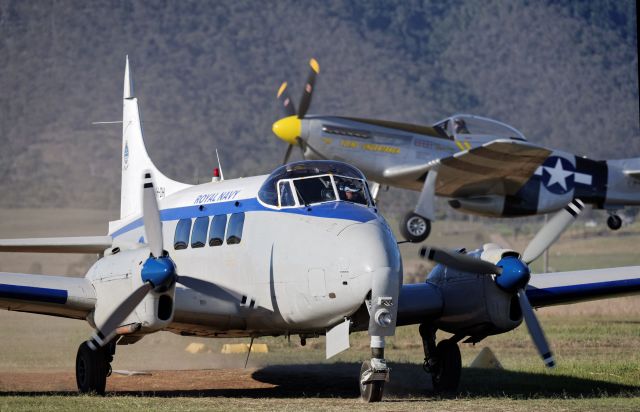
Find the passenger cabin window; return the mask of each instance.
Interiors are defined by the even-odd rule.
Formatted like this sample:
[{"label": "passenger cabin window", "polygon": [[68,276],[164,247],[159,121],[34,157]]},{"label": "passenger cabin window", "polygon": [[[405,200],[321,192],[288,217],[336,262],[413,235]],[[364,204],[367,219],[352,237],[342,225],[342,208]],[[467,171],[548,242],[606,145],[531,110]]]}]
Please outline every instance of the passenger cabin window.
[{"label": "passenger cabin window", "polygon": [[189,238],[191,230],[191,219],[181,219],[176,226],[176,230],[174,240],[174,249],[177,250],[186,249],[189,243]]},{"label": "passenger cabin window", "polygon": [[191,236],[191,248],[200,248],[204,247],[207,238],[207,234],[209,223],[209,217],[199,217],[196,218],[193,226],[193,230]]},{"label": "passenger cabin window", "polygon": [[209,233],[209,246],[219,246],[223,244],[224,240],[225,233],[225,229],[227,224],[227,215],[226,214],[222,215],[217,215],[213,217]]},{"label": "passenger cabin window", "polygon": [[244,221],[245,216],[243,212],[235,213],[230,216],[227,231],[227,244],[238,244],[241,242],[243,229]]},{"label": "passenger cabin window", "polygon": [[293,181],[297,196],[301,204],[308,205],[310,204],[336,200],[334,191],[330,176],[323,176],[297,179]]}]

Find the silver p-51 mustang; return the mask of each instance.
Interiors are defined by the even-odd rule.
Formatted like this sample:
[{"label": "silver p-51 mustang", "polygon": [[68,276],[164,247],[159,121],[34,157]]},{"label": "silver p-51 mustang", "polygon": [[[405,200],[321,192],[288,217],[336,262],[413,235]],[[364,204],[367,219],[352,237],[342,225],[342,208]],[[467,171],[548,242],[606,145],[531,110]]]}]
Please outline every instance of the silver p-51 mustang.
[{"label": "silver p-51 mustang", "polygon": [[273,124],[273,132],[289,145],[285,158],[285,164],[295,146],[299,146],[304,158],[341,160],[358,167],[372,183],[374,198],[380,184],[422,192],[414,209],[406,214],[400,226],[403,236],[414,242],[424,241],[430,233],[430,222],[435,219],[434,196],[447,198],[450,206],[460,211],[494,217],[508,217],[534,215],[558,211],[573,199],[580,199],[596,208],[609,210],[608,226],[613,230],[619,229],[623,223],[616,211],[625,207],[640,204],[640,158],[598,161],[558,150],[542,147],[528,142],[522,133],[509,125],[487,118],[471,115],[457,114],[428,126],[424,126],[383,120],[321,115],[307,115],[319,67],[313,58],[299,108],[295,108],[285,82],[279,89],[278,98],[286,116]]}]

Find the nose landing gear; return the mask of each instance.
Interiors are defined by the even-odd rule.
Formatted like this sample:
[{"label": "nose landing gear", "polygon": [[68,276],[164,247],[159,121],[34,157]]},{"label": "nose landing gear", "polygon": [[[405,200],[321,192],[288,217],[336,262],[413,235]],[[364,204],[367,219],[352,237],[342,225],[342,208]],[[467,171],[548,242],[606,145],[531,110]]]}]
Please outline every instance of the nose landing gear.
[{"label": "nose landing gear", "polygon": [[389,369],[384,358],[384,338],[378,337],[372,337],[372,359],[364,361],[361,367],[359,381],[361,399],[366,402],[378,402],[382,400],[385,382],[389,381]]},{"label": "nose landing gear", "polygon": [[608,217],[607,221],[607,225],[610,229],[615,231],[616,230],[620,229],[622,225],[622,219],[616,214],[612,214]]}]

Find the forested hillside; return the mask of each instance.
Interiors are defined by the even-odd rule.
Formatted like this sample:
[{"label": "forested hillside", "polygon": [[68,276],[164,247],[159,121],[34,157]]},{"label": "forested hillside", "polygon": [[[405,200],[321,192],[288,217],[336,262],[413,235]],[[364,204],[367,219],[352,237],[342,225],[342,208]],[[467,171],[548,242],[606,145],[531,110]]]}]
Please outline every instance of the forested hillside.
[{"label": "forested hillside", "polygon": [[[522,130],[531,141],[599,158],[640,156],[636,2],[632,1],[395,1],[76,1],[43,1],[0,0],[0,206],[69,206],[118,209],[119,202],[121,125],[91,126],[91,122],[121,120],[122,80],[126,53],[130,56],[136,91],[143,112],[147,147],[156,165],[173,179],[193,182],[195,177],[208,175],[215,162],[215,148],[220,148],[226,178],[268,172],[281,161],[286,146],[271,134],[271,124],[280,114],[274,95],[282,80],[289,80],[296,102],[307,73],[307,61],[313,55],[322,65],[310,113],[372,117],[426,124],[459,111],[497,118]],[[382,195],[385,202],[399,195],[398,191]],[[399,194],[406,201],[412,194]]]}]

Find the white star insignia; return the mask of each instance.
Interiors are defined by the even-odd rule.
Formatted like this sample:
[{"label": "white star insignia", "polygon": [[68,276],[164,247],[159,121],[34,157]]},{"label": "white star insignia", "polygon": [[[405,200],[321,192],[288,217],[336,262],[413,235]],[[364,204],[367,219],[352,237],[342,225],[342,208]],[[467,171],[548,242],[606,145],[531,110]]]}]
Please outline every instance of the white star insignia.
[{"label": "white star insignia", "polygon": [[564,170],[561,161],[558,157],[556,165],[553,168],[545,166],[544,169],[550,174],[550,178],[548,184],[549,188],[550,187],[557,182],[564,190],[567,190],[566,180],[569,176],[573,174],[573,172]]}]

